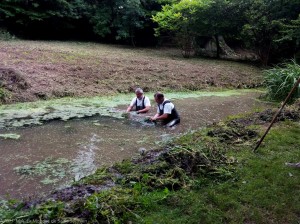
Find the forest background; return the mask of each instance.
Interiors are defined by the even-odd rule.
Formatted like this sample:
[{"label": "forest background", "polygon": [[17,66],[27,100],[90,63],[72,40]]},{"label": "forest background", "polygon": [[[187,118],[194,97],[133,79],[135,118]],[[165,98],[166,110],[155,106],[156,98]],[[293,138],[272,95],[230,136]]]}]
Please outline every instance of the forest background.
[{"label": "forest background", "polygon": [[0,4],[0,31],[2,39],[14,38],[46,40],[68,40],[97,41],[105,43],[112,43],[125,44],[142,47],[163,45],[180,47],[184,51],[184,56],[199,55],[203,53],[202,49],[208,40],[214,40],[217,50],[213,57],[220,57],[223,51],[219,41],[224,38],[229,47],[235,50],[245,50],[254,52],[263,65],[280,62],[285,59],[298,56],[300,41],[300,5],[299,0],[188,0],[62,0],[3,0]]}]

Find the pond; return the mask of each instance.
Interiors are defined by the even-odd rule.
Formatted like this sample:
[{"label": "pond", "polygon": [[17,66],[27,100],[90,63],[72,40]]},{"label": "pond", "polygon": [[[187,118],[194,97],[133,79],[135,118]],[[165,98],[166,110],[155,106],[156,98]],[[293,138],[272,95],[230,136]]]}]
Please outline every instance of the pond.
[{"label": "pond", "polygon": [[[249,112],[255,109],[265,107],[264,103],[257,100],[260,93],[256,92],[243,92],[224,97],[216,96],[181,98],[172,100],[181,116],[181,124],[172,129],[168,129],[151,123],[144,122],[145,115],[132,115],[130,119],[118,117],[94,115],[86,118],[77,118],[66,121],[55,120],[38,126],[2,128],[0,134],[14,133],[19,139],[0,138],[0,198],[24,198],[41,196],[56,188],[60,188],[69,185],[74,181],[78,180],[87,175],[92,174],[100,165],[108,165],[139,155],[138,151],[142,149],[149,150],[159,147],[162,142],[166,142],[177,135],[193,130],[201,128],[235,114]],[[123,112],[126,106],[119,105],[113,108],[116,113]],[[148,116],[154,114],[156,110],[154,104]]]}]

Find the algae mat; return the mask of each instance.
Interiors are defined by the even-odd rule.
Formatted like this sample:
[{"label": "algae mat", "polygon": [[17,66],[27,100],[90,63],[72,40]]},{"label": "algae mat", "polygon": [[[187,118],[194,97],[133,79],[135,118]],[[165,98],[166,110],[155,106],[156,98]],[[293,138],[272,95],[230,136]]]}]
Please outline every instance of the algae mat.
[{"label": "algae mat", "polygon": [[[6,105],[0,106],[0,129],[14,127],[18,127],[34,125],[39,125],[52,120],[63,120],[65,121],[74,118],[80,118],[98,115],[118,118],[122,118],[122,114],[126,108],[119,108],[123,110],[116,110],[115,107],[128,104],[134,95],[125,94],[123,95],[119,95],[108,97],[75,98],[67,98],[45,101],[40,101],[28,103],[22,103],[11,105]],[[219,97],[225,97],[245,94],[249,92],[248,90],[228,90],[230,91],[208,92],[188,92],[166,93],[166,97],[170,99],[179,99],[214,96]],[[146,94],[152,99],[153,93]],[[155,111],[154,107],[153,111]]]}]

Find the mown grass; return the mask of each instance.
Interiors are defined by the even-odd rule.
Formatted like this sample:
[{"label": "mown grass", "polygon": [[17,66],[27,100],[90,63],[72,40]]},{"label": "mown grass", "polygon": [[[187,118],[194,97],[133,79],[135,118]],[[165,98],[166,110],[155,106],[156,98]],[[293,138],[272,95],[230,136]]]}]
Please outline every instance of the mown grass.
[{"label": "mown grass", "polygon": [[[0,41],[0,48],[2,53],[0,60],[3,65],[3,72],[7,70],[7,66],[20,74],[26,84],[26,89],[21,89],[17,86],[11,91],[12,95],[5,103],[32,101],[59,98],[67,96],[83,97],[94,96],[109,96],[121,93],[133,93],[135,88],[140,87],[146,92],[187,91],[213,90],[217,88],[240,88],[245,89],[262,87],[262,73],[260,68],[251,65],[231,61],[196,58],[189,60],[182,58],[180,51],[175,49],[141,48],[130,48],[121,46],[92,43],[48,41]],[[11,87],[4,86],[8,91]]]}]

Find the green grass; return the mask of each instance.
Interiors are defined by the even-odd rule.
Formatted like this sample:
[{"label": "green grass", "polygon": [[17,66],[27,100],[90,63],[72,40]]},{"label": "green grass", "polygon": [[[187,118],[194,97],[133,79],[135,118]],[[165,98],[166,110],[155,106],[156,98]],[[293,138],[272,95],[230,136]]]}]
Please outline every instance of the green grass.
[{"label": "green grass", "polygon": [[299,148],[300,144],[300,124],[285,123],[285,125],[273,129],[267,137],[263,146],[257,154],[252,153],[251,149],[235,150],[230,151],[229,155],[235,157],[239,162],[234,177],[227,181],[223,182],[215,182],[211,181],[198,184],[191,190],[182,190],[171,193],[167,201],[156,205],[154,210],[139,215],[143,217],[145,223],[250,223],[299,223],[300,219],[300,169],[293,168],[285,166],[285,162],[300,162]]}]

